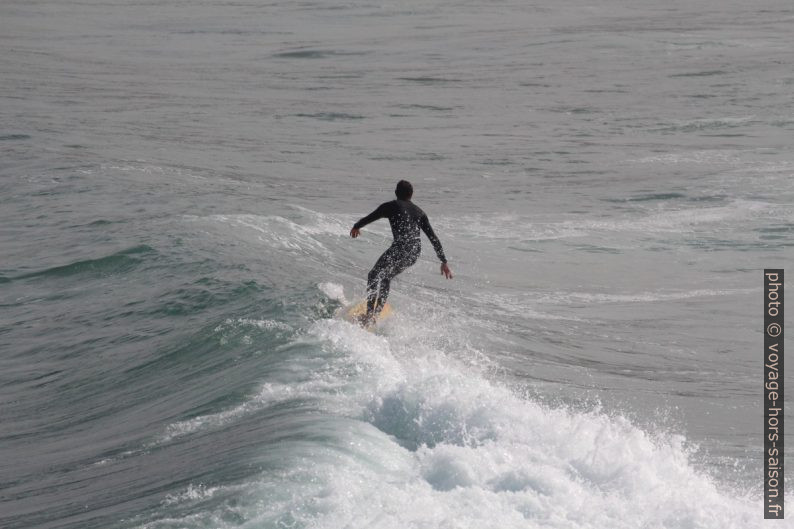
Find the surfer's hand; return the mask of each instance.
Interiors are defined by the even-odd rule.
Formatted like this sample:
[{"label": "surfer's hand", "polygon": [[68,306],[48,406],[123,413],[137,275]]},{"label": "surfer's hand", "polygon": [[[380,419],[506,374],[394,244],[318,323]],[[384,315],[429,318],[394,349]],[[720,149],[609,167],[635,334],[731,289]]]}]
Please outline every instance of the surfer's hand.
[{"label": "surfer's hand", "polygon": [[440,271],[441,269],[441,274],[445,276],[448,279],[452,279],[453,275],[447,263],[442,263],[441,266]]},{"label": "surfer's hand", "polygon": [[350,232],[350,236],[353,238],[357,238],[360,234],[360,229],[353,227]]}]

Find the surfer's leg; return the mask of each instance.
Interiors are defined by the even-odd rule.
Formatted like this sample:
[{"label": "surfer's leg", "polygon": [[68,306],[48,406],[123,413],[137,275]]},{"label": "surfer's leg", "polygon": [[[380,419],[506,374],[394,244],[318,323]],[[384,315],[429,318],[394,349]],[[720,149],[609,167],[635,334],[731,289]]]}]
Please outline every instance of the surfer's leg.
[{"label": "surfer's leg", "polygon": [[385,277],[381,279],[379,286],[378,296],[375,303],[374,308],[373,314],[377,317],[380,313],[384,306],[390,290],[390,277]]},{"label": "surfer's leg", "polygon": [[419,246],[403,246],[393,245],[384,252],[373,267],[368,276],[367,299],[367,312],[363,324],[371,324],[382,309],[386,302],[390,291],[390,280],[415,263],[419,256],[420,250]]},{"label": "surfer's leg", "polygon": [[388,266],[385,266],[379,276],[377,295],[373,300],[372,312],[369,309],[369,297],[368,300],[368,317],[372,316],[376,317],[381,311],[387,300],[390,290],[390,281],[395,277],[414,264],[417,260],[419,256],[419,251],[411,248],[407,249],[403,248],[395,248],[395,251],[389,255],[388,262]]},{"label": "surfer's leg", "polygon": [[369,323],[375,313],[375,307],[380,296],[380,291],[382,280],[374,269],[373,270],[368,277],[367,298],[367,308],[363,323]]},{"label": "surfer's leg", "polygon": [[395,251],[394,247],[390,247],[381,256],[368,274],[367,297],[367,311],[364,323],[370,323],[379,312],[385,302],[385,299],[388,294],[390,280],[393,275],[392,271],[395,261]]}]

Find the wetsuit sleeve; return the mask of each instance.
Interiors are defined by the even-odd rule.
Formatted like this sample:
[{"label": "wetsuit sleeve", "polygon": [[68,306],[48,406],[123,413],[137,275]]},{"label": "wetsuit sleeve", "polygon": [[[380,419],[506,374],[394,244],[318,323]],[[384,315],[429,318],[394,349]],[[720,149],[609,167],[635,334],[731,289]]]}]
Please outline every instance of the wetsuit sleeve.
[{"label": "wetsuit sleeve", "polygon": [[354,224],[353,228],[359,229],[376,220],[383,218],[388,217],[389,211],[389,203],[385,203],[380,205],[377,209],[368,215],[364,217]]},{"label": "wetsuit sleeve", "polygon": [[421,222],[421,228],[427,236],[431,243],[439,259],[442,263],[446,263],[447,261],[440,241],[435,234],[430,224],[427,216],[423,215]]}]

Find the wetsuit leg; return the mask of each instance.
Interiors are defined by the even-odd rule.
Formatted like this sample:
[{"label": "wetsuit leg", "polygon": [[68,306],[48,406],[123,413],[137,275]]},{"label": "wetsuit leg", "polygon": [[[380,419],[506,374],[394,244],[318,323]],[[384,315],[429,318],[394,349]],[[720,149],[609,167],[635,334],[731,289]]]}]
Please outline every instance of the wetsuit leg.
[{"label": "wetsuit leg", "polygon": [[390,289],[390,280],[415,263],[419,255],[419,249],[413,246],[403,246],[393,245],[384,252],[373,267],[368,276],[367,297],[367,310],[366,321],[370,322],[381,310],[386,302]]}]

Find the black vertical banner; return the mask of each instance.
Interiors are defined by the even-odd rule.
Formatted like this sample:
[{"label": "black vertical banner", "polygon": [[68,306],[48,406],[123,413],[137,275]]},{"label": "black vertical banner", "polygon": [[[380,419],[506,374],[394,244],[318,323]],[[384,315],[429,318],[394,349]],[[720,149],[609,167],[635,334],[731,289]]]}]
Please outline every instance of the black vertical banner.
[{"label": "black vertical banner", "polygon": [[784,514],[784,346],[784,318],[784,269],[764,269],[764,519],[784,519]]}]

